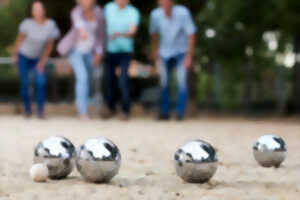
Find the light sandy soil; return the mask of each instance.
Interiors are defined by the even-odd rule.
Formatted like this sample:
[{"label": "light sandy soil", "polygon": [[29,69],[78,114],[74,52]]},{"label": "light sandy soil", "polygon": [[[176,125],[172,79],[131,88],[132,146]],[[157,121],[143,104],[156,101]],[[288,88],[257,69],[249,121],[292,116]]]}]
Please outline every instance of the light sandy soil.
[{"label": "light sandy soil", "polygon": [[[298,200],[300,196],[300,123],[296,120],[257,120],[235,119],[212,119],[202,118],[181,123],[172,122],[162,123],[155,122],[150,119],[135,119],[127,123],[120,122],[116,120],[108,121],[95,120],[88,122],[81,122],[73,118],[59,117],[51,118],[45,121],[31,120],[25,120],[20,117],[10,116],[0,116],[0,200],[91,200],[178,200],[182,199],[195,200]],[[110,184],[93,184],[84,182],[75,169],[68,179],[57,181],[49,181],[43,184],[33,183],[29,177],[28,172],[32,164],[33,150],[35,145],[43,138],[58,135],[64,136],[70,139],[77,147],[87,139],[100,136],[107,137],[116,143],[121,150],[123,159],[120,173],[114,178]],[[176,176],[173,164],[173,156],[178,147],[189,139],[203,139],[214,145],[218,150],[218,155],[220,162],[218,172],[208,184],[187,184]],[[266,133],[273,133],[283,136],[288,146],[288,157],[281,169],[265,169],[258,166],[252,155],[252,146],[256,139]]]}]

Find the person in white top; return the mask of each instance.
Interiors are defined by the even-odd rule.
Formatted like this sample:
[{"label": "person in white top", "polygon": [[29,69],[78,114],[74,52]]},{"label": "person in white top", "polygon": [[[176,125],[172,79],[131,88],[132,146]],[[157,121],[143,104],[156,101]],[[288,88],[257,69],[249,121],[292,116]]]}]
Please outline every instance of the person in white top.
[{"label": "person in white top", "polygon": [[102,56],[105,39],[105,21],[100,7],[96,5],[95,0],[77,0],[78,5],[72,10],[71,17],[73,25],[71,30],[58,45],[58,50],[60,54],[69,56],[69,60],[72,66],[76,79],[75,91],[76,105],[80,119],[85,120],[89,119],[88,114],[88,104],[90,79],[93,67],[97,67],[99,65]]},{"label": "person in white top", "polygon": [[60,33],[59,29],[57,27],[55,22],[51,19],[46,18],[46,12],[43,3],[39,1],[35,1],[32,5],[31,14],[32,12],[32,17],[26,19],[20,24],[19,29],[19,33],[15,43],[12,58],[13,56],[13,62],[18,66],[21,86],[21,96],[24,104],[25,112],[25,117],[30,117],[32,114],[30,98],[29,91],[29,73],[33,72],[34,74],[36,90],[36,98],[38,114],[38,118],[44,118],[45,91],[45,87],[46,81],[44,71],[44,67],[51,52],[53,48],[54,44],[54,40],[59,37]]}]

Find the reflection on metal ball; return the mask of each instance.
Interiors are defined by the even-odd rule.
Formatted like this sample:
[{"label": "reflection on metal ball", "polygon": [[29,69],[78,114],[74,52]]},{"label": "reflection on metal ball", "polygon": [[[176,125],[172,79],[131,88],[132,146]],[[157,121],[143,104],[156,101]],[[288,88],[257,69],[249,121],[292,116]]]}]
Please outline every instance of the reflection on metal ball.
[{"label": "reflection on metal ball", "polygon": [[49,178],[54,179],[61,179],[67,177],[72,171],[75,165],[76,151],[76,150],[73,144],[67,139],[63,137],[50,137],[41,141],[36,147],[34,151],[34,163],[42,163],[46,165],[48,167],[49,171]]},{"label": "reflection on metal ball", "polygon": [[191,141],[182,146],[175,154],[175,166],[177,174],[181,177],[184,181],[194,183],[204,183],[209,181],[213,177],[217,170],[218,161],[215,149],[211,145],[204,141],[200,140],[194,140],[196,141]]},{"label": "reflection on metal ball", "polygon": [[121,160],[121,156],[120,152],[118,148],[114,143],[109,140],[101,138],[97,138],[95,139],[91,139],[87,141],[80,147],[77,158],[76,163],[77,168],[80,173],[87,181],[100,183],[103,182],[109,182],[118,172],[120,168]]},{"label": "reflection on metal ball", "polygon": [[260,137],[255,144],[253,148],[254,156],[256,160],[261,166],[266,167],[274,167],[279,168],[281,164],[285,159],[286,155],[286,151],[287,151],[285,142],[282,138],[274,135],[267,135]]}]

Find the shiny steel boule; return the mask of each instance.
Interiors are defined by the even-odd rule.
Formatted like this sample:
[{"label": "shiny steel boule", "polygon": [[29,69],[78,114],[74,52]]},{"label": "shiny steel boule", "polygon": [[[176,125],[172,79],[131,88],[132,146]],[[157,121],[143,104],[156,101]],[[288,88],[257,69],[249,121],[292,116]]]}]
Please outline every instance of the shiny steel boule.
[{"label": "shiny steel boule", "polygon": [[211,145],[204,141],[200,140],[194,140],[196,141],[191,141],[182,146],[175,154],[175,166],[177,174],[181,177],[184,181],[194,183],[204,183],[209,181],[213,176],[217,170],[218,161],[215,149]]},{"label": "shiny steel boule", "polygon": [[63,137],[50,137],[41,141],[36,147],[34,151],[34,163],[43,163],[48,166],[49,172],[49,178],[54,179],[61,179],[67,177],[72,171],[75,165],[76,151],[76,150],[73,144],[67,139]]},{"label": "shiny steel boule", "polygon": [[80,147],[76,161],[77,168],[80,173],[87,181],[99,183],[104,182],[109,182],[118,172],[120,168],[121,159],[121,155],[119,149],[114,143],[109,140],[102,138],[97,138],[95,139],[91,139],[87,141]]},{"label": "shiny steel boule", "polygon": [[286,155],[286,151],[287,151],[285,142],[284,141],[281,137],[274,135],[267,135],[260,137],[255,144],[253,148],[254,156],[256,160],[261,166],[269,168],[270,167],[274,167],[279,168],[282,163],[285,159]]}]

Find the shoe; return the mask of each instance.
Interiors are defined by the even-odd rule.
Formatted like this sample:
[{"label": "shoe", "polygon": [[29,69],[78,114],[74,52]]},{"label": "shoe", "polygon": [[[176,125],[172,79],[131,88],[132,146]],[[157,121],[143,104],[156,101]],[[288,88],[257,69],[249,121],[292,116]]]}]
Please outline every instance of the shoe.
[{"label": "shoe", "polygon": [[32,114],[30,113],[25,113],[24,115],[25,119],[30,119],[32,116]]},{"label": "shoe", "polygon": [[45,120],[46,118],[44,113],[39,113],[37,116],[37,118],[41,120]]},{"label": "shoe", "polygon": [[129,114],[122,112],[120,115],[120,120],[123,121],[128,121],[129,119]]},{"label": "shoe", "polygon": [[176,117],[176,121],[184,121],[184,116],[177,115]]},{"label": "shoe", "polygon": [[80,115],[79,118],[81,121],[89,121],[90,119],[88,115],[84,114],[82,115]]},{"label": "shoe", "polygon": [[159,121],[168,121],[170,118],[171,117],[167,114],[160,114],[157,119]]},{"label": "shoe", "polygon": [[103,109],[100,114],[101,118],[104,119],[109,119],[113,117],[114,116],[114,112],[111,111],[107,109]]}]

